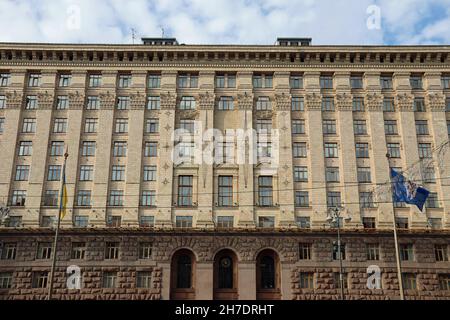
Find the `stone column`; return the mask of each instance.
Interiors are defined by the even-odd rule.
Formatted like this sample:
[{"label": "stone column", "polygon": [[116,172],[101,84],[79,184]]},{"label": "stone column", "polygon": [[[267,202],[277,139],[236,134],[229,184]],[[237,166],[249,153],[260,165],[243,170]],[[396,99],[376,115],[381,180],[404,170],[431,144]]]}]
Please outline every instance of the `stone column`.
[{"label": "stone column", "polygon": [[238,265],[238,269],[239,289],[238,287],[239,300],[256,300],[256,261],[241,261]]}]

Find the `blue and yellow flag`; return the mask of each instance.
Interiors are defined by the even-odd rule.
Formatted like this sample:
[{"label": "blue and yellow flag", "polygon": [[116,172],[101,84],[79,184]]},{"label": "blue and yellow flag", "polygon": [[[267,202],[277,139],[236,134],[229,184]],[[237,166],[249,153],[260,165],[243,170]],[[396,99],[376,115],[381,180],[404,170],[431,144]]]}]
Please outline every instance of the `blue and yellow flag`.
[{"label": "blue and yellow flag", "polygon": [[430,193],[428,190],[407,179],[401,174],[392,169],[391,170],[391,175],[393,186],[393,202],[404,202],[408,204],[416,205],[422,212],[425,203]]}]

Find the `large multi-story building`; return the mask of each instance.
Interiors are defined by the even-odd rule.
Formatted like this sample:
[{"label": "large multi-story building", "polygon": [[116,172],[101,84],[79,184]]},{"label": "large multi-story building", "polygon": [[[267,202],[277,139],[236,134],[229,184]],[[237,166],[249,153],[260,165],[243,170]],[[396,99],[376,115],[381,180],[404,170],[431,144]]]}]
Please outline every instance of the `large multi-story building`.
[{"label": "large multi-story building", "polygon": [[[43,299],[47,295],[55,221],[57,217],[65,150],[69,154],[66,167],[67,213],[62,221],[58,248],[54,298],[72,299],[339,299],[339,254],[336,244],[336,228],[326,219],[330,207],[342,206],[342,248],[345,294],[348,299],[396,299],[399,295],[393,233],[394,212],[399,235],[404,291],[407,299],[450,299],[450,152],[447,152],[450,126],[450,46],[312,46],[309,39],[279,39],[276,45],[179,45],[175,39],[144,39],[143,45],[0,44],[0,198],[3,210],[11,211],[0,227],[0,299]],[[257,140],[248,134],[241,149],[236,139],[217,142],[227,161],[174,161],[172,153],[176,145],[184,160],[201,154],[195,139],[209,128],[227,132],[256,129]],[[423,214],[414,207],[391,203],[389,167],[411,173],[415,180],[431,191]],[[81,273],[81,289],[70,289],[66,284],[68,266],[78,266]],[[381,271],[380,287],[372,290],[367,288],[367,267],[375,264]],[[179,127],[195,134],[180,144],[173,141],[173,132]],[[270,133],[265,144],[258,140],[264,129]],[[256,145],[256,157],[251,156],[251,145]],[[276,155],[276,162],[261,161]],[[245,161],[235,161],[239,153]]]}]

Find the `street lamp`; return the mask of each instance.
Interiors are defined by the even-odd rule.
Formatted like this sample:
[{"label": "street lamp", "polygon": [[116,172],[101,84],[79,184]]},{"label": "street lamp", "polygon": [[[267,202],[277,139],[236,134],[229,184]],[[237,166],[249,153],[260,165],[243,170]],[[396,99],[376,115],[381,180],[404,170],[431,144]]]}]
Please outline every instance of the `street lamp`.
[{"label": "street lamp", "polygon": [[[332,226],[337,226],[337,238],[339,262],[340,266],[339,273],[340,288],[340,292],[341,300],[345,300],[344,291],[343,267],[341,249],[341,240],[340,236],[341,220],[341,213],[345,207],[338,205],[330,208],[329,207],[326,221]],[[344,219],[345,222],[351,222],[351,218],[348,214]]]}]

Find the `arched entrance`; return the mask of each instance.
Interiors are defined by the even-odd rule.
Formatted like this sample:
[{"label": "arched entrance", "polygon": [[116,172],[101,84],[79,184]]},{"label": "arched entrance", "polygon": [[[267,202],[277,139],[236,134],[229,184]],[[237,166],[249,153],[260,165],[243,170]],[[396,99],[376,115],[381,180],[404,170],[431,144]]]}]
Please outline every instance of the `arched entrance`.
[{"label": "arched entrance", "polygon": [[259,253],[256,262],[256,280],[257,290],[256,292],[257,300],[281,300],[280,279],[280,261],[278,255],[274,250],[266,249]]},{"label": "arched entrance", "polygon": [[196,262],[195,257],[192,251],[185,249],[181,249],[174,254],[172,258],[171,267],[171,286],[170,299],[175,300],[195,300],[195,272]]},{"label": "arched entrance", "polygon": [[213,278],[214,284],[214,291],[213,296],[214,300],[238,300],[238,273],[237,262],[238,260],[236,254],[232,250],[226,249],[217,253],[214,259],[214,274]]}]

